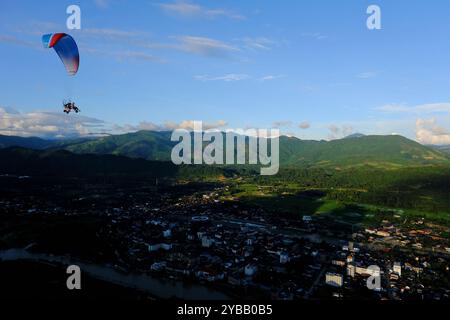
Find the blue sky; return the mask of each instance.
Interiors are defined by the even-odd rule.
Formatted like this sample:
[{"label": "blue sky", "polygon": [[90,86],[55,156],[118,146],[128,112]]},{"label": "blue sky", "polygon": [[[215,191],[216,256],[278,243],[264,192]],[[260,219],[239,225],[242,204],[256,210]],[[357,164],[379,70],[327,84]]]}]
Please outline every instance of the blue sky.
[{"label": "blue sky", "polygon": [[[80,135],[101,130],[112,130],[119,133],[143,129],[160,130],[189,125],[189,120],[201,120],[210,127],[263,128],[279,127],[283,132],[305,139],[335,139],[357,131],[367,134],[400,134],[424,143],[450,144],[450,65],[449,61],[450,43],[450,2],[443,0],[432,1],[337,1],[333,0],[233,1],[133,1],[111,0],[59,1],[24,1],[2,0],[0,4],[0,129],[3,134],[54,136]],[[81,61],[79,73],[73,78],[66,76],[63,66],[53,51],[41,48],[40,35],[48,32],[69,32],[76,40],[80,48]],[[66,30],[66,7],[72,4],[80,5],[82,15],[82,30]],[[368,30],[366,26],[366,8],[373,3],[382,9],[382,30]],[[83,114],[66,116],[61,111],[61,101],[70,97],[80,105]]]}]

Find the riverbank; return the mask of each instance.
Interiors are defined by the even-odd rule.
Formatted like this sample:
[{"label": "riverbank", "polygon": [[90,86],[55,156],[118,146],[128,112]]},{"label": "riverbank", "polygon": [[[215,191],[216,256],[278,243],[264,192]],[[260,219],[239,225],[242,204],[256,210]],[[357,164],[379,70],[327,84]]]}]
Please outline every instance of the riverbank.
[{"label": "riverbank", "polygon": [[9,250],[0,251],[0,262],[30,262],[30,267],[28,271],[25,266],[20,273],[14,274],[19,280],[23,273],[29,273],[33,274],[33,265],[49,264],[53,267],[61,266],[62,280],[59,280],[65,288],[67,275],[63,266],[78,265],[82,271],[82,276],[85,274],[94,279],[102,281],[117,286],[142,292],[145,296],[163,299],[169,299],[176,298],[186,300],[229,300],[231,297],[222,292],[196,284],[186,284],[178,280],[167,281],[147,274],[138,274],[134,273],[126,274],[117,271],[111,267],[70,259],[66,257],[36,253],[32,253],[22,249],[11,249]]}]

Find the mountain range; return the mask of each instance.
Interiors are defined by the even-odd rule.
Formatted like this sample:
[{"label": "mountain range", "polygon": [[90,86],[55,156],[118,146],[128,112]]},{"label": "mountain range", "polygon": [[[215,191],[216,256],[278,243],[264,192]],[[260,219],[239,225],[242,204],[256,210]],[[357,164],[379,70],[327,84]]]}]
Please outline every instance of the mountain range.
[{"label": "mountain range", "polygon": [[[280,165],[291,167],[348,167],[366,165],[377,167],[390,168],[405,166],[416,166],[446,164],[450,164],[450,148],[443,147],[440,149],[429,146],[425,146],[401,136],[396,135],[382,136],[365,136],[361,134],[355,134],[344,139],[325,141],[302,140],[297,138],[282,136],[280,140]],[[32,149],[52,151],[64,150],[76,154],[105,155],[114,155],[149,160],[170,161],[171,150],[177,142],[170,141],[171,132],[140,131],[132,133],[92,138],[82,138],[74,140],[46,140],[34,137],[28,138],[0,135],[0,148],[17,147]]]},{"label": "mountain range", "polygon": [[431,146],[438,150],[444,153],[446,153],[450,155],[450,145],[443,145],[439,146]]},{"label": "mountain range", "polygon": [[180,168],[169,162],[153,161],[149,161],[142,159],[134,159],[122,156],[86,154],[77,154],[64,150],[38,150],[19,147],[9,147],[0,150],[0,174],[26,175],[47,176],[67,176],[80,177],[103,176],[120,176],[125,177],[130,176],[146,178],[159,177],[170,177],[177,174]]}]

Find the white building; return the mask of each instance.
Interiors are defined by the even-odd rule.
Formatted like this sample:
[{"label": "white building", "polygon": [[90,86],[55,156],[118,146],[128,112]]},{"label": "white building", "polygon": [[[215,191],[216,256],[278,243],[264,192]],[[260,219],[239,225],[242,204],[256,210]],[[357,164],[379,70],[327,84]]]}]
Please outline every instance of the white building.
[{"label": "white building", "polygon": [[347,275],[351,277],[355,277],[355,266],[352,264],[348,264],[347,267]]},{"label": "white building", "polygon": [[369,276],[378,277],[381,275],[381,271],[379,267],[375,266],[370,266],[366,268],[367,267],[356,266],[355,273],[364,276]]},{"label": "white building", "polygon": [[335,287],[342,287],[343,285],[343,275],[334,273],[327,273],[326,276],[326,284]]},{"label": "white building", "polygon": [[401,276],[402,268],[402,266],[400,262],[394,262],[393,267],[393,272],[395,273],[399,276]]}]

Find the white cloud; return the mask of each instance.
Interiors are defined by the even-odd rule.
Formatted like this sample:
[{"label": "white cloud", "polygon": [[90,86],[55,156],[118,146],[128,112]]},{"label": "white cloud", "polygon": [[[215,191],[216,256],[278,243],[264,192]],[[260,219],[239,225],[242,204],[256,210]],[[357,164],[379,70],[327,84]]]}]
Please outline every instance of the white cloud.
[{"label": "white cloud", "polygon": [[94,4],[98,7],[102,9],[104,9],[108,8],[110,4],[110,0],[94,0]]},{"label": "white cloud", "polygon": [[284,75],[267,75],[262,77],[258,80],[265,82],[266,81],[270,81],[282,78],[284,78]]},{"label": "white cloud", "polygon": [[[96,135],[113,134],[121,134],[143,130],[154,131],[171,131],[177,129],[183,129],[192,130],[194,127],[194,120],[186,120],[179,122],[167,121],[162,124],[157,124],[147,121],[143,121],[136,125],[124,124],[126,125],[113,124],[109,124],[101,120],[76,114],[67,115],[62,113],[39,111],[35,111],[23,113],[13,109],[0,107],[0,134],[27,137],[35,136],[45,138],[72,138]],[[227,126],[227,122],[223,120],[209,122],[203,122],[203,129],[206,130],[223,128]]]},{"label": "white cloud", "polygon": [[299,89],[302,93],[309,94],[316,92],[318,89],[317,87],[310,85],[300,85]]},{"label": "white cloud", "polygon": [[130,38],[141,37],[146,35],[146,33],[138,31],[122,30],[118,29],[104,28],[85,28],[80,31],[83,35],[100,37],[104,38],[117,39]]},{"label": "white cloud", "polygon": [[311,126],[311,124],[307,121],[303,121],[305,122],[301,122],[299,125],[299,128],[305,130],[310,128]]},{"label": "white cloud", "polygon": [[204,81],[221,81],[230,82],[246,80],[251,78],[249,75],[245,74],[226,74],[228,75],[220,76],[216,76],[214,77],[206,75],[200,75],[193,77],[197,80]]},{"label": "white cloud", "polygon": [[55,30],[61,30],[61,28],[65,27],[65,23],[58,23],[42,21],[31,21],[27,24],[20,24],[14,27],[13,31],[18,34],[25,35],[31,35],[34,37],[38,37],[38,40],[43,34],[55,32]]},{"label": "white cloud", "polygon": [[263,37],[252,38],[250,37],[244,37],[246,38],[238,39],[238,40],[242,42],[244,47],[247,49],[256,50],[270,50],[275,43],[275,42],[267,38]]},{"label": "white cloud", "polygon": [[132,125],[128,124],[122,125],[114,124],[111,129],[111,132],[118,134],[141,131],[141,130],[154,131],[165,131],[163,126],[158,125],[152,122],[145,121],[141,121],[138,125]]},{"label": "white cloud", "polygon": [[187,52],[212,57],[227,57],[230,53],[240,51],[238,48],[221,41],[209,38],[204,37],[190,36],[182,36],[176,38],[180,43],[173,47]]},{"label": "white cloud", "polygon": [[274,80],[285,77],[282,75],[269,75],[259,78],[255,78],[250,75],[246,74],[237,74],[231,73],[233,74],[227,74],[222,76],[218,76],[200,75],[194,76],[194,79],[202,81],[227,81],[225,82],[239,81],[253,79],[257,80],[262,82]]},{"label": "white cloud", "polygon": [[66,115],[62,113],[47,112],[41,111],[35,111],[27,113],[22,113],[15,110],[0,107],[0,134],[20,136],[36,136],[49,138],[62,137],[76,137],[89,135],[92,132],[97,132],[105,127],[105,123],[97,119],[79,115]]},{"label": "white cloud", "polygon": [[114,53],[115,56],[120,59],[134,59],[147,61],[158,62],[166,62],[162,58],[156,57],[150,54],[144,52],[138,51],[126,51],[122,52],[118,52]]},{"label": "white cloud", "polygon": [[223,17],[232,19],[237,20],[244,20],[245,16],[241,15],[225,9],[210,9],[194,3],[185,1],[178,1],[170,3],[161,3],[157,5],[168,13],[188,17],[195,17],[212,18]]},{"label": "white cloud", "polygon": [[[96,44],[114,41],[119,42],[127,41],[127,48],[133,42],[137,42],[139,38],[143,33],[135,31],[129,31],[114,29],[82,29],[77,39],[80,52],[105,57],[111,57],[122,61],[127,60],[139,60],[157,62],[161,63],[166,62],[166,60],[144,51],[138,48],[133,50],[132,48],[124,50],[124,46],[120,45],[107,50],[99,49],[95,47],[87,46],[85,41],[87,37],[93,37],[102,41],[95,41]],[[17,36],[0,34],[0,43],[4,43],[13,45],[26,47],[38,50],[44,50],[39,41],[29,41]],[[38,29],[44,30],[54,25],[50,23],[34,23],[31,25],[36,25]],[[39,31],[39,36],[47,31]],[[24,34],[29,34],[28,32],[24,32],[20,31]],[[138,47],[137,43],[134,47]]]},{"label": "white cloud", "polygon": [[[78,31],[74,31],[74,36],[76,39],[81,51],[87,53],[116,58],[120,55],[122,59],[127,57],[135,59],[140,57],[144,60],[162,61],[166,63],[166,59],[156,57],[153,51],[160,50],[173,50],[207,57],[220,58],[232,58],[236,54],[251,50],[261,49],[268,50],[273,42],[265,37],[253,38],[244,38],[234,43],[229,43],[219,40],[207,37],[188,35],[170,36],[166,40],[156,39],[148,31],[111,28],[93,28],[84,28]],[[42,46],[39,41],[35,41],[36,37],[49,32],[62,28],[64,26],[49,22],[36,22],[34,21],[15,30],[20,36],[8,34],[0,34],[0,43],[30,47],[37,49],[43,50]],[[32,42],[22,36],[33,37]],[[127,54],[127,52],[135,52],[140,54]],[[152,50],[147,53],[146,50]]]},{"label": "white cloud", "polygon": [[442,127],[438,124],[435,118],[427,119],[422,119],[418,118],[416,122],[416,139],[423,144],[442,145],[450,144],[450,130]]},{"label": "white cloud", "polygon": [[378,72],[368,71],[370,72],[364,72],[357,75],[356,77],[360,79],[368,79],[376,77],[378,74]]},{"label": "white cloud", "polygon": [[[127,60],[139,60],[155,62],[166,62],[166,60],[144,50],[141,48],[151,48],[150,43],[147,39],[150,35],[146,32],[104,28],[87,28],[80,31],[79,40],[79,46],[81,51],[91,54],[106,57],[111,57],[122,61]],[[104,43],[108,43],[109,49],[107,50],[85,45],[87,39],[92,40],[88,38],[96,38],[95,45],[100,43],[104,47]],[[152,49],[157,47],[156,44]],[[95,42],[89,42],[93,44]]]},{"label": "white cloud", "polygon": [[183,35],[179,36],[174,36],[168,37],[174,41],[168,42],[162,42],[148,41],[140,39],[133,40],[131,44],[141,47],[158,50],[165,49],[180,51],[187,53],[208,57],[219,58],[231,58],[236,54],[244,52],[244,50],[250,50],[249,46],[243,45],[239,46],[239,45],[226,42],[216,39],[206,37],[187,35]]},{"label": "white cloud", "polygon": [[327,36],[322,34],[319,32],[303,32],[305,33],[301,33],[301,37],[306,38],[311,38],[317,40],[323,40],[327,38]]},{"label": "white cloud", "polygon": [[354,131],[353,127],[350,125],[344,125],[340,126],[332,124],[328,126],[330,133],[328,137],[331,140],[340,139],[352,134]]},{"label": "white cloud", "polygon": [[119,61],[127,61],[138,60],[151,62],[162,63],[168,62],[163,58],[153,55],[143,51],[125,50],[126,51],[116,50],[104,50],[82,46],[80,46],[84,53],[99,56],[106,58],[110,57],[118,60]]},{"label": "white cloud", "polygon": [[[152,122],[146,121],[141,122],[137,125],[132,125],[128,124],[122,125],[113,124],[111,131],[113,133],[126,133],[139,131],[143,130],[152,131],[172,131],[178,129],[194,130],[194,120],[184,120],[180,122],[166,121],[162,124],[156,124]],[[219,129],[227,126],[227,122],[223,120],[219,120],[214,122],[203,122],[203,130]]]},{"label": "white cloud", "polygon": [[156,50],[167,49],[181,51],[211,57],[227,57],[233,53],[241,52],[244,50],[268,50],[274,42],[264,37],[254,38],[245,38],[238,40],[243,43],[238,46],[238,43],[232,44],[219,40],[207,37],[195,36],[190,35],[172,36],[168,38],[174,41],[167,42],[161,41],[155,41],[150,33],[136,30],[126,30],[106,28],[88,28],[80,30],[80,37],[85,39],[90,38],[96,38],[99,42],[114,41],[116,44],[121,43],[130,47],[138,47]]},{"label": "white cloud", "polygon": [[[164,126],[166,130],[184,129],[189,130],[193,130],[194,128],[194,120],[185,120],[179,123],[169,122],[171,121],[165,122]],[[203,130],[210,130],[223,128],[227,126],[227,122],[223,120],[219,120],[215,122],[202,122],[202,126]]]},{"label": "white cloud", "polygon": [[293,121],[287,120],[284,120],[280,121],[276,121],[272,123],[272,127],[276,128],[291,127],[293,123],[291,122]]},{"label": "white cloud", "polygon": [[27,47],[37,49],[42,49],[42,46],[34,42],[30,41],[14,36],[10,35],[0,34],[0,43],[3,43],[15,45]]},{"label": "white cloud", "polygon": [[442,112],[450,112],[450,103],[448,102],[446,103],[439,103],[425,104],[413,106],[408,106],[404,104],[389,104],[382,106],[376,108],[377,111],[388,113],[405,113],[422,114],[426,114]]}]

